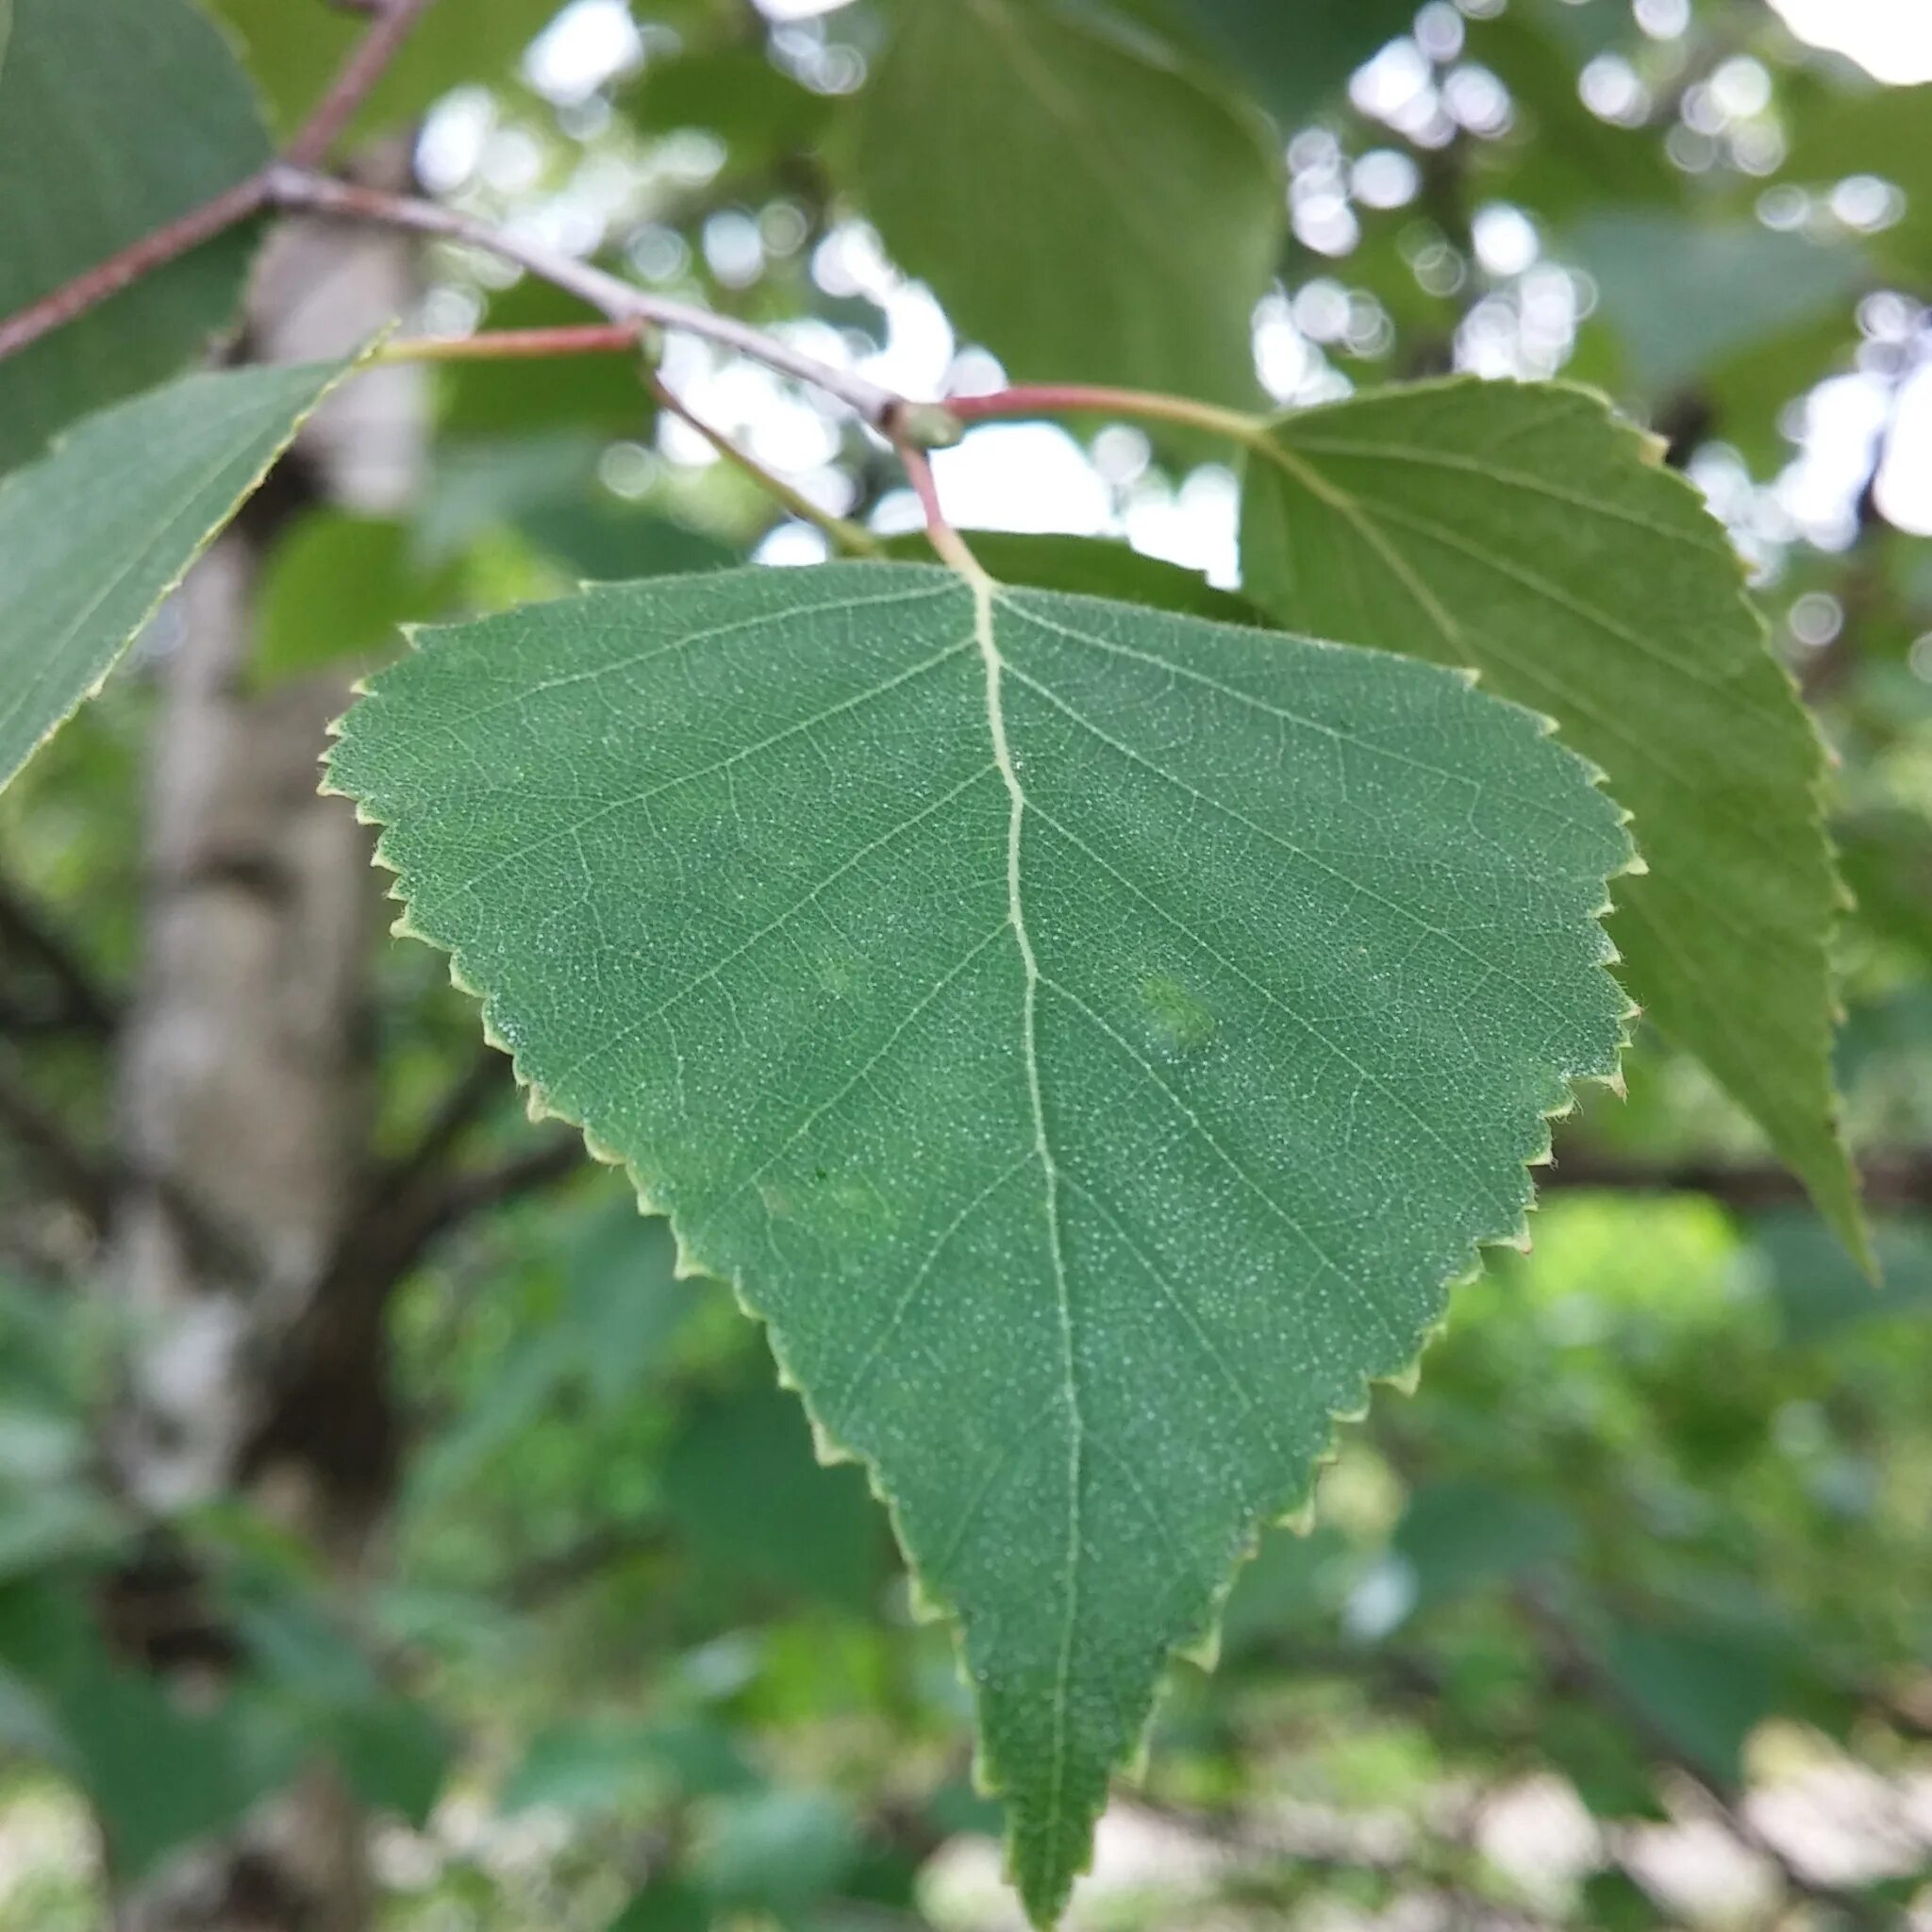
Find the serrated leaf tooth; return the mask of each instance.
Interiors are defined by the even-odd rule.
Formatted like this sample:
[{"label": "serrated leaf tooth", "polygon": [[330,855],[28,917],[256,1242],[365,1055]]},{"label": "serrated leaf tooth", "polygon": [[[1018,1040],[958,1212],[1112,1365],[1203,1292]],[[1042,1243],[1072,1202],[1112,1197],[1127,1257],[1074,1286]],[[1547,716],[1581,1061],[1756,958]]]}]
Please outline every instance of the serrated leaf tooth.
[{"label": "serrated leaf tooth", "polygon": [[[855,1464],[864,1467],[863,1460],[830,1436],[808,1407],[806,1411],[815,1460],[823,1466],[829,1467]],[[780,1386],[794,1393],[799,1393],[798,1383],[782,1372],[779,1377]],[[874,1489],[874,1494],[882,1502],[886,1499]]]},{"label": "serrated leaf tooth", "polygon": [[[1312,1491],[1292,1507],[1275,1518],[1275,1525],[1298,1536],[1307,1537],[1314,1531],[1317,1520],[1317,1507],[1316,1498]],[[1322,1459],[1325,1462],[1333,1462],[1335,1452],[1332,1447]]]},{"label": "serrated leaf tooth", "polygon": [[1386,1386],[1406,1396],[1414,1396],[1420,1386],[1422,1360],[1419,1356],[1407,1365],[1377,1379]]},{"label": "serrated leaf tooth", "polygon": [[[949,1622],[954,1615],[949,1607],[930,1591],[916,1570],[908,1569],[907,1577],[908,1612],[918,1624],[930,1624]],[[953,1658],[956,1675],[962,1686],[970,1691],[974,1689],[962,1649],[956,1644]],[[974,1750],[974,1780],[977,1785],[979,1754]]]},{"label": "serrated leaf tooth", "polygon": [[[1195,1639],[1176,1646],[1174,1656],[1209,1674],[1218,1667],[1222,1647],[1222,1630],[1218,1620],[1210,1628]],[[1125,1774],[1138,1781],[1144,1777],[1148,1760],[1149,1737],[1143,1733],[1140,1747],[1129,1761],[1131,1767]]]}]

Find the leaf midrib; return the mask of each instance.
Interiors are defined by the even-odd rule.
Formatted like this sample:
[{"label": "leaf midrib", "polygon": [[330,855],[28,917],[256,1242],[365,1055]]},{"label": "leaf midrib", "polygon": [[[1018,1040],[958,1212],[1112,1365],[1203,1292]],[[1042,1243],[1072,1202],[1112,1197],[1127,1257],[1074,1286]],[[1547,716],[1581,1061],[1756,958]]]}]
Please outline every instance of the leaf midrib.
[{"label": "leaf midrib", "polygon": [[994,760],[1010,800],[1006,856],[1008,919],[1024,972],[1022,1042],[1035,1140],[1043,1183],[1042,1206],[1055,1286],[1068,1433],[1068,1509],[1063,1616],[1052,1704],[1052,1739],[1045,1835],[1049,1847],[1058,1846],[1062,1824],[1067,1750],[1067,1711],[1074,1637],[1079,1616],[1078,1576],[1081,1548],[1081,1496],[1084,1474],[1085,1425],[1080,1404],[1073,1306],[1065,1264],[1059,1201],[1059,1174],[1048,1132],[1038,1047],[1038,1004],[1041,976],[1025,921],[1022,878],[1025,796],[1008,740],[1002,691],[1003,660],[994,631],[995,584],[982,572],[968,579],[974,601],[974,632],[984,668],[986,710]]}]

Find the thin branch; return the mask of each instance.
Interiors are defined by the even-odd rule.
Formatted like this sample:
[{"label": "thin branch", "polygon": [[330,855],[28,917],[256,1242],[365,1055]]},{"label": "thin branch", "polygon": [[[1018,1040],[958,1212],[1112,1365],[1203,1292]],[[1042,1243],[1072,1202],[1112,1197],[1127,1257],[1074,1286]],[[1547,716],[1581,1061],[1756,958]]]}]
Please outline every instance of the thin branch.
[{"label": "thin branch", "polygon": [[532,1561],[511,1573],[497,1585],[498,1591],[515,1609],[529,1610],[624,1561],[661,1552],[670,1541],[660,1524],[608,1524],[589,1533],[580,1541]]},{"label": "thin branch", "polygon": [[556,1135],[531,1150],[490,1169],[458,1176],[443,1192],[424,1240],[441,1233],[477,1213],[543,1189],[572,1176],[590,1162],[581,1136],[574,1131]]},{"label": "thin branch", "polygon": [[534,1148],[489,1168],[451,1174],[432,1167],[413,1178],[408,1187],[386,1197],[379,1210],[358,1218],[340,1251],[333,1257],[313,1301],[319,1309],[337,1307],[347,1298],[378,1308],[394,1284],[413,1268],[434,1241],[473,1216],[570,1177],[589,1159],[581,1136],[569,1132],[547,1138]]},{"label": "thin branch", "polygon": [[[1705,1194],[1733,1208],[1748,1210],[1802,1203],[1807,1198],[1803,1185],[1789,1170],[1773,1163],[1742,1164],[1696,1159],[1667,1163],[1648,1162],[1582,1148],[1561,1152],[1554,1165],[1536,1170],[1540,1191],[1590,1189],[1641,1192],[1689,1192]],[[1863,1194],[1871,1205],[1907,1210],[1932,1208],[1932,1148],[1871,1156],[1860,1163]]]},{"label": "thin branch", "polygon": [[[251,1466],[275,1451],[276,1429],[313,1404],[341,1405],[342,1381],[360,1374],[394,1286],[413,1268],[435,1239],[469,1216],[555,1182],[580,1169],[588,1158],[580,1136],[558,1136],[497,1167],[453,1177],[432,1173],[388,1203],[381,1212],[353,1217],[349,1234],[316,1280],[298,1313],[280,1335],[259,1371],[263,1422],[245,1458]],[[462,1112],[461,1106],[448,1106],[443,1118]],[[474,1074],[462,1086],[472,1090]]]},{"label": "thin branch", "polygon": [[1776,1866],[1790,1890],[1803,1897],[1838,1907],[1857,1924],[1876,1928],[1884,1922],[1873,1902],[1853,1891],[1813,1877],[1751,1819],[1744,1807],[1744,1795],[1678,1745],[1674,1738],[1602,1663],[1557,1607],[1539,1591],[1525,1586],[1514,1591],[1514,1602],[1556,1678],[1624,1724],[1654,1760],[1675,1771],[1718,1809],[1731,1834]]},{"label": "thin branch", "polygon": [[[382,346],[368,358],[371,364],[518,359],[607,353],[645,354],[648,324],[633,322],[495,331],[465,337],[410,339]],[[883,556],[883,545],[868,530],[824,509],[799,490],[773,473],[697,414],[649,368],[643,378],[660,408],[683,421],[723,458],[741,471],[796,519],[818,527],[838,549],[854,557]]]},{"label": "thin branch", "polygon": [[97,985],[93,977],[75,954],[6,882],[0,880],[0,943],[37,962],[60,993],[60,1019],[104,1036],[113,1033],[119,1019],[115,1004]]},{"label": "thin branch", "polygon": [[441,1233],[478,1210],[569,1173],[584,1157],[583,1141],[575,1135],[559,1137],[498,1167],[469,1173],[452,1170],[451,1159],[468,1131],[497,1099],[510,1092],[510,1064],[500,1050],[485,1045],[448,1088],[409,1152],[377,1171],[324,1272],[319,1300],[331,1301],[351,1293],[379,1302]]},{"label": "thin branch", "polygon": [[84,1150],[68,1131],[64,1124],[46,1108],[5,1062],[0,1062],[0,1120],[14,1136],[32,1163],[80,1213],[96,1235],[104,1233],[110,1219],[114,1189],[112,1170]]},{"label": "thin branch", "polygon": [[511,1092],[510,1064],[500,1050],[486,1044],[478,1048],[467,1069],[451,1083],[411,1150],[378,1173],[358,1222],[363,1223],[419,1191],[425,1183],[438,1180],[464,1134],[496,1099]]},{"label": "thin branch", "polygon": [[[260,211],[269,202],[274,163],[160,226],[0,323],[0,360],[17,352],[149,275]],[[288,158],[304,166],[319,159],[353,117],[400,47],[405,37],[432,0],[386,0],[360,39],[315,109],[289,144]]]},{"label": "thin branch", "polygon": [[154,231],[0,323],[0,360],[19,351],[152,273],[258,212],[266,204],[266,177],[258,173]]},{"label": "thin branch", "polygon": [[287,148],[285,159],[295,166],[309,167],[323,159],[352,121],[433,0],[387,0],[387,4],[375,11],[372,27],[358,42],[337,75]]},{"label": "thin branch", "polygon": [[701,337],[822,391],[852,408],[874,429],[900,445],[930,447],[958,441],[960,422],[943,407],[914,403],[852,371],[837,368],[739,320],[645,291],[575,257],[438,204],[333,179],[313,167],[347,125],[431,0],[390,0],[281,159],[75,278],[0,325],[0,357],[18,350],[132,282],[264,208],[369,223],[461,243],[494,255],[575,295],[614,324],[637,329],[651,325]]},{"label": "thin branch", "polygon": [[649,388],[661,408],[677,417],[700,436],[726,461],[742,473],[796,519],[817,527],[835,547],[849,556],[877,558],[885,553],[880,541],[860,526],[824,509],[798,489],[772,472],[695,412],[653,372],[646,376]]},{"label": "thin branch", "polygon": [[306,169],[283,165],[269,170],[269,201],[276,208],[389,226],[472,246],[513,263],[586,303],[616,324],[651,325],[711,341],[838,398],[884,434],[909,424],[909,433],[943,430],[945,425],[893,392],[851,371],[838,369],[734,318],[646,291],[588,262],[438,204],[339,181]]}]

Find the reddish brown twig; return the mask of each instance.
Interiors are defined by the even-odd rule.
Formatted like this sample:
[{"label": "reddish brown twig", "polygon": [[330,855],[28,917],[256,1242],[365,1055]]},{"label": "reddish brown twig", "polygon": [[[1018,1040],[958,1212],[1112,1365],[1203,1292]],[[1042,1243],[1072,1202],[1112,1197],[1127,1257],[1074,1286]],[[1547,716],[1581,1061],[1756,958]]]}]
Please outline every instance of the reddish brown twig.
[{"label": "reddish brown twig", "polygon": [[312,166],[324,158],[354,118],[433,0],[391,0],[375,14],[372,26],[358,40],[339,73],[285,151],[285,160],[298,166]]},{"label": "reddish brown twig", "polygon": [[930,541],[940,558],[967,578],[984,586],[988,575],[944,513],[931,464],[924,450],[909,442],[897,445],[901,462],[922,507]]},{"label": "reddish brown twig", "polygon": [[266,175],[258,173],[156,230],[0,323],[0,359],[18,351],[261,209],[267,199]]},{"label": "reddish brown twig", "polygon": [[820,529],[836,549],[848,556],[874,558],[884,556],[884,547],[871,532],[821,508],[801,491],[767,468],[690,408],[653,370],[646,375],[649,387],[658,405],[695,431],[723,459],[747,476],[795,519]]},{"label": "reddish brown twig", "polygon": [[906,407],[901,397],[854,372],[835,368],[737,319],[644,291],[602,269],[512,231],[497,228],[442,205],[340,181],[296,166],[272,169],[268,196],[275,207],[384,225],[455,242],[509,260],[603,313],[611,322],[638,326],[648,325],[702,337],[831,394],[883,430]]},{"label": "reddish brown twig", "polygon": [[[17,352],[149,275],[249,218],[270,203],[273,164],[158,227],[0,323],[0,359]],[[364,101],[431,0],[387,0],[357,44],[316,108],[289,144],[286,160],[308,166],[326,152]]]},{"label": "reddish brown twig", "polygon": [[[1696,1158],[1674,1161],[1648,1161],[1567,1145],[1559,1149],[1556,1164],[1536,1170],[1539,1191],[1585,1190],[1702,1193],[1741,1212],[1800,1203],[1807,1198],[1803,1183],[1787,1169],[1774,1163],[1740,1163]],[[1905,1149],[1874,1152],[1859,1161],[1861,1194],[1874,1208],[1909,1210],[1932,1206],[1932,1149]]]}]

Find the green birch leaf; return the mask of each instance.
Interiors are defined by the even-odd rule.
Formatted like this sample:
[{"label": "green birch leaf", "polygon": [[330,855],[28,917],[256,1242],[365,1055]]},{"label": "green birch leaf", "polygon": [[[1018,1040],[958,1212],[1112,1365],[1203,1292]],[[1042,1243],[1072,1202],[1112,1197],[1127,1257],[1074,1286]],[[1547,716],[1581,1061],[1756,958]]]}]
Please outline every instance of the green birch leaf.
[{"label": "green birch leaf", "polygon": [[1298,127],[1341,91],[1355,70],[1413,25],[1416,8],[1409,0],[1342,0],[1342,4],[1284,5],[1281,0],[1127,0],[1129,10],[1151,25],[1196,43],[1236,83],[1243,87],[1286,127]]},{"label": "green birch leaf", "polygon": [[1604,1647],[1604,1664],[1621,1690],[1657,1731],[1726,1786],[1742,1782],[1742,1753],[1752,1730],[1781,1708],[1774,1661],[1764,1645],[1724,1626],[1649,1628],[1618,1623],[1610,1627]]},{"label": "green birch leaf", "polygon": [[258,690],[308,675],[356,658],[373,658],[398,647],[402,626],[462,611],[462,575],[453,565],[426,566],[413,554],[410,528],[403,522],[322,507],[301,515],[277,539],[263,560],[256,595],[255,641],[246,671]]},{"label": "green birch leaf", "polygon": [[1578,92],[1578,74],[1591,56],[1576,42],[1578,28],[1588,34],[1590,18],[1611,10],[1541,8],[1511,9],[1467,23],[1467,57],[1495,74],[1506,85],[1513,103],[1512,126],[1500,140],[1473,143],[1471,194],[1492,192],[1548,218],[1559,219],[1589,207],[1673,206],[1682,198],[1683,176],[1669,161],[1656,135],[1606,123],[1585,105]]},{"label": "green birch leaf", "polygon": [[0,625],[0,787],[10,781],[37,748],[99,687],[128,644],[196,558],[253,491],[310,410],[349,365],[339,363],[255,367],[191,375],[87,419],[42,457],[0,483],[0,580],[8,589]]},{"label": "green birch leaf", "polygon": [[984,1773],[1010,1807],[1010,1868],[1036,1920],[1052,1921],[1086,1858],[1109,1776],[1137,1750],[1167,1655],[1210,1642],[1221,1599],[1261,1526],[1301,1504],[1336,1417],[1360,1411],[1368,1379],[1406,1375],[1479,1242],[1520,1239],[1529,1176],[1573,1077],[1614,1074],[1627,1004],[1604,969],[1606,879],[1630,858],[1621,814],[1541,721],[1435,666],[1096,599],[984,586],[927,565],[850,564],[619,585],[425,637],[344,720],[329,779],[379,824],[409,930],[445,948],[541,1107],[579,1124],[672,1220],[685,1265],[732,1281],[810,1408],[823,1452],[864,1458],[930,1602],[957,1615],[981,1720]]},{"label": "green birch leaf", "polygon": [[[487,85],[509,79],[524,51],[559,9],[560,0],[457,0],[457,4],[433,6],[414,28],[351,125],[348,138],[353,144],[402,127],[430,108],[440,97],[465,83]],[[284,139],[299,126],[368,26],[368,16],[319,0],[210,0],[214,10],[239,38],[249,69],[261,87],[276,134]]]},{"label": "green birch leaf", "polygon": [[1857,249],[1768,229],[1750,220],[1712,225],[1667,212],[1625,208],[1587,217],[1571,234],[1569,251],[1597,282],[1602,313],[1621,340],[1628,376],[1646,395],[1666,400],[1740,350],[1825,316],[1838,316],[1842,333],[1850,335],[1855,294],[1872,276]]},{"label": "green birch leaf", "polygon": [[[222,35],[188,0],[16,0],[0,73],[0,206],[5,211],[0,258],[0,316],[11,314],[252,173],[270,152],[251,86]],[[231,233],[171,264],[0,365],[0,470],[36,455],[56,429],[83,413],[163,379],[192,358],[236,314],[250,254],[248,238]]]},{"label": "green birch leaf", "polygon": [[1010,0],[916,0],[900,9],[894,35],[860,101],[856,185],[895,259],[929,283],[963,331],[985,343],[1017,378],[1132,384],[1245,404],[1258,393],[1250,337],[1251,314],[1275,269],[1285,228],[1281,159],[1265,118],[1106,27]]},{"label": "green birch leaf", "polygon": [[1477,668],[1495,691],[1550,715],[1630,808],[1648,874],[1619,880],[1612,927],[1632,992],[1658,1026],[1703,1061],[1757,1121],[1850,1246],[1867,1252],[1855,1180],[1840,1133],[1829,1062],[1835,1001],[1827,945],[1843,896],[1821,818],[1824,750],[1789,676],[1772,657],[1726,535],[1682,479],[1652,461],[1641,439],[1581,389],[1455,380],[1366,396],[1279,419],[1247,459],[1242,540],[1246,592],[1286,625]]},{"label": "green birch leaf", "polygon": [[811,1437],[795,1401],[769,1386],[705,1404],[694,1411],[666,1453],[661,1480],[664,1507],[689,1545],[730,1574],[777,1585],[862,1612],[874,1601],[886,1574],[884,1524],[856,1469],[825,1469],[814,1461]]},{"label": "green birch leaf", "polygon": [[1825,193],[1840,180],[1867,175],[1890,183],[1904,192],[1905,204],[1899,218],[1870,236],[1864,245],[1894,274],[1909,278],[1911,287],[1932,268],[1932,83],[1914,86],[1834,89],[1827,92],[1812,92],[1794,99],[1788,119],[1790,148],[1780,177]]},{"label": "green birch leaf", "polygon": [[[576,428],[605,436],[647,441],[657,410],[635,358],[593,355],[535,359],[457,361],[440,369],[438,425],[441,438],[461,441],[532,437]],[[486,320],[491,329],[531,329],[583,323],[582,303],[531,276],[490,297]]]},{"label": "green birch leaf", "polygon": [[[1004,583],[1112,599],[1235,623],[1265,626],[1265,617],[1238,595],[1217,589],[1201,574],[1135,551],[1121,541],[1068,535],[972,531],[971,547],[982,565]],[[926,533],[919,530],[884,539],[886,556],[898,560],[926,562],[937,560]]]}]

